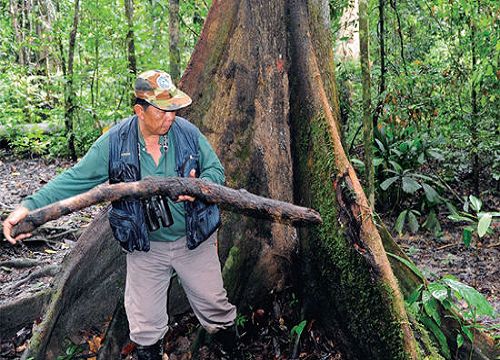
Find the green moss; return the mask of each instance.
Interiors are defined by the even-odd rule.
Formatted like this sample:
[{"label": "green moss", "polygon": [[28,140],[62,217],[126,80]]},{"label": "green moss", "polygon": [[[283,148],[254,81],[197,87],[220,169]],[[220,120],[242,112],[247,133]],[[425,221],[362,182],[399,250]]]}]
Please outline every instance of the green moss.
[{"label": "green moss", "polygon": [[312,207],[320,212],[324,222],[322,226],[311,228],[303,239],[303,257],[309,259],[310,269],[307,275],[314,285],[312,291],[321,293],[322,304],[318,304],[327,319],[333,319],[339,324],[360,358],[381,359],[404,359],[408,358],[404,351],[401,326],[391,312],[392,290],[376,282],[366,261],[353,247],[340,224],[338,218],[336,195],[331,180],[338,172],[335,166],[333,147],[329,135],[327,124],[322,115],[318,114],[307,121],[308,116],[295,118],[294,140],[298,147],[295,152],[295,164],[297,184],[297,191],[307,201],[304,205]]},{"label": "green moss", "polygon": [[236,246],[232,246],[230,250],[227,258],[224,265],[222,273],[224,281],[225,287],[228,293],[230,298],[233,298],[235,294],[237,294],[239,290],[239,278],[241,263],[241,258],[240,249]]}]

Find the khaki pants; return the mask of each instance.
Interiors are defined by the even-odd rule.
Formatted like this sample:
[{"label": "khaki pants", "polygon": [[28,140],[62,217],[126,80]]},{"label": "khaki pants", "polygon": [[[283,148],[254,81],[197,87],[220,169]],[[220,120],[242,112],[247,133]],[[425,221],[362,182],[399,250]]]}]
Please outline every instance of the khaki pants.
[{"label": "khaki pants", "polygon": [[208,332],[212,333],[232,325],[236,316],[236,307],[228,302],[227,295],[223,285],[220,262],[217,256],[216,233],[192,251],[187,248],[185,237],[173,242],[151,242],[151,248],[149,252],[134,252],[127,255],[127,273],[125,293],[125,308],[129,323],[131,340],[140,345],[146,346],[154,344],[165,335],[168,329],[167,294],[173,270],[177,273],[192,308],[200,323]]}]

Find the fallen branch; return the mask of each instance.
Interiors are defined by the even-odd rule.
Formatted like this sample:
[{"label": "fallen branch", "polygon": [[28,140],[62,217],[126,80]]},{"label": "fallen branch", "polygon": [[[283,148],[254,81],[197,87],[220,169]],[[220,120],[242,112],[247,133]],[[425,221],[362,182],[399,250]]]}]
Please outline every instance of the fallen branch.
[{"label": "fallen branch", "polygon": [[23,233],[29,233],[42,224],[73,212],[104,201],[114,201],[125,198],[146,198],[156,194],[164,194],[174,201],[181,195],[190,195],[207,202],[220,204],[222,208],[254,217],[267,219],[296,226],[311,224],[320,224],[322,221],[319,213],[312,209],[301,207],[288,203],[254,195],[243,189],[237,190],[198,179],[173,177],[162,178],[154,177],[148,177],[141,181],[126,183],[120,183],[111,185],[103,184],[87,192],[58,202],[32,212],[20,223],[14,227],[12,232],[14,236]]}]

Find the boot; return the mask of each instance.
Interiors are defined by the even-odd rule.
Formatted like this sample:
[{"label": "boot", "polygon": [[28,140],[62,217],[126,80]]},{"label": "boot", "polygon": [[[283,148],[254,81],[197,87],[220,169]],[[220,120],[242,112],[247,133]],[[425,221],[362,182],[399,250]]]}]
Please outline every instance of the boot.
[{"label": "boot", "polygon": [[239,346],[239,335],[238,330],[236,325],[233,325],[225,329],[220,330],[214,335],[214,339],[221,345],[221,351],[222,359],[226,360],[244,360],[243,354]]},{"label": "boot", "polygon": [[162,360],[163,354],[163,347],[162,340],[161,338],[158,342],[152,345],[147,346],[137,345],[136,350],[138,360]]}]

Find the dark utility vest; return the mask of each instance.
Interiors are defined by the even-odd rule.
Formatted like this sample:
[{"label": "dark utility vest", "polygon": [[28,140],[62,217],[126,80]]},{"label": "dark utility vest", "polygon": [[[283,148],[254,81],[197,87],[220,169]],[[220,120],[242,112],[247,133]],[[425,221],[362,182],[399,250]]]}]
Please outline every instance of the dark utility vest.
[{"label": "dark utility vest", "polygon": [[[122,182],[133,182],[141,179],[140,166],[137,115],[124,120],[109,130],[109,180],[111,184]],[[148,232],[145,221],[143,206],[141,200],[132,199],[112,202],[112,207],[108,214],[111,227],[114,236],[125,250],[131,252],[135,250],[142,251],[149,251],[150,247]],[[199,140],[200,132],[198,128],[185,119],[177,116],[169,131],[173,131],[175,150],[176,172],[179,177],[188,177],[191,170],[195,169],[198,177],[200,173],[199,160]],[[194,249],[214,233],[220,225],[220,209],[214,204],[208,204],[196,199],[194,202],[184,201],[187,245],[188,249]]]}]

